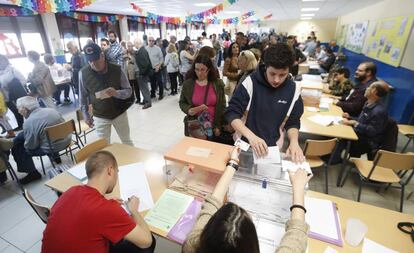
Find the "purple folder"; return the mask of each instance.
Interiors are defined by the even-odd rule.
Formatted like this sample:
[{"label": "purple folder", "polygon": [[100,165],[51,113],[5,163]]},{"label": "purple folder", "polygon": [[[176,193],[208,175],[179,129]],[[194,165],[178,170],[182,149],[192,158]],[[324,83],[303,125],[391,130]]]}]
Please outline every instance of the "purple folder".
[{"label": "purple folder", "polygon": [[196,199],[194,199],[190,204],[186,211],[183,215],[173,227],[169,232],[167,236],[168,238],[181,244],[182,244],[186,241],[187,236],[190,232],[195,224],[199,214],[201,210],[202,202]]},{"label": "purple folder", "polygon": [[308,236],[311,238],[329,243],[342,247],[343,245],[342,234],[340,225],[339,220],[336,204],[332,202],[333,206],[332,211],[333,209],[335,220],[336,227],[337,233],[337,237],[340,239],[335,239],[327,236],[315,233],[311,231],[309,231]]}]

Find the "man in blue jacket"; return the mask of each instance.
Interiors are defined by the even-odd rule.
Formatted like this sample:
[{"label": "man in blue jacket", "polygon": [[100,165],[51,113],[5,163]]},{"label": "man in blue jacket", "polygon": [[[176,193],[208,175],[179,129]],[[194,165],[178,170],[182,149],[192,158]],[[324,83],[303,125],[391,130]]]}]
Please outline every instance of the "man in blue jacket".
[{"label": "man in blue jacket", "polygon": [[[269,47],[264,53],[263,60],[264,64],[260,65],[236,90],[230,102],[227,110],[225,116],[227,120],[236,131],[240,133],[250,144],[254,152],[260,156],[265,156],[268,151],[268,146],[275,146],[281,135],[281,130],[286,130],[289,141],[289,146],[285,153],[290,156],[294,162],[300,162],[304,160],[303,153],[299,145],[298,140],[300,124],[300,118],[303,113],[303,103],[295,83],[289,75],[289,69],[293,66],[294,60],[294,56],[292,51],[287,44],[278,43]],[[242,116],[248,111],[246,123],[242,122]],[[288,117],[288,113],[292,103],[292,109]]]}]

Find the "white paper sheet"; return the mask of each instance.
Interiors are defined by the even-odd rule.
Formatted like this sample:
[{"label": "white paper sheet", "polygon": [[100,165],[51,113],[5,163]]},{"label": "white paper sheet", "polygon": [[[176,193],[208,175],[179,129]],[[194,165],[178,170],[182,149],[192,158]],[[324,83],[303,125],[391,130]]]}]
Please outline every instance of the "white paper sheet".
[{"label": "white paper sheet", "polygon": [[306,107],[306,110],[310,112],[319,112],[319,108],[313,107]]},{"label": "white paper sheet", "polygon": [[255,217],[252,217],[253,222],[255,225],[256,230],[259,242],[260,253],[274,253],[280,242],[285,232],[284,227],[279,224],[274,223],[267,220]]},{"label": "white paper sheet", "polygon": [[333,98],[326,97],[322,97],[320,102],[321,104],[324,103],[328,104],[332,104],[334,100]]},{"label": "white paper sheet", "polygon": [[307,74],[303,74],[302,76],[302,80],[309,81],[322,82],[322,77],[319,75],[313,75]]},{"label": "white paper sheet", "polygon": [[307,211],[306,216],[306,221],[310,227],[310,231],[333,239],[335,240],[339,240],[337,231],[336,218],[334,214],[333,205],[332,201],[321,199],[309,197],[305,197],[305,204]]},{"label": "white paper sheet", "polygon": [[77,164],[71,168],[66,171],[76,178],[81,181],[85,181],[87,178],[87,176],[85,166],[85,162],[84,162]]},{"label": "white paper sheet", "polygon": [[343,118],[339,116],[321,115],[314,115],[307,118],[309,119],[309,120],[323,126],[327,126],[335,124],[336,125],[340,124],[340,122],[342,119]]},{"label": "white paper sheet", "polygon": [[382,245],[367,238],[365,238],[364,241],[362,249],[362,253],[398,253],[398,251],[393,250],[386,247]]},{"label": "white paper sheet", "polygon": [[279,148],[278,146],[271,146],[269,147],[268,148],[268,154],[264,157],[257,157],[255,153],[256,152],[253,152],[254,158],[254,163],[257,164],[280,164],[281,162],[281,157],[280,153]]},{"label": "white paper sheet", "polygon": [[186,155],[198,157],[201,157],[208,158],[211,153],[211,149],[196,147],[192,146],[188,148],[186,152]]},{"label": "white paper sheet", "polygon": [[296,172],[296,170],[300,168],[305,170],[307,172],[312,174],[312,171],[308,162],[303,162],[299,164],[296,164],[291,161],[287,160],[282,160],[282,167],[284,171],[291,171]]},{"label": "white paper sheet", "polygon": [[144,163],[135,163],[119,167],[119,173],[120,197],[126,201],[129,197],[134,196],[138,197],[140,199],[139,210],[137,211],[141,212],[153,208],[154,204],[148,182],[145,174]]},{"label": "white paper sheet", "polygon": [[95,93],[95,97],[98,99],[105,99],[110,97],[110,96],[106,94],[106,93],[109,88],[106,88],[106,89],[96,92]]},{"label": "white paper sheet", "polygon": [[250,144],[240,139],[237,139],[235,143],[234,142],[234,146],[236,146],[240,148],[241,150],[246,151],[250,148]]}]

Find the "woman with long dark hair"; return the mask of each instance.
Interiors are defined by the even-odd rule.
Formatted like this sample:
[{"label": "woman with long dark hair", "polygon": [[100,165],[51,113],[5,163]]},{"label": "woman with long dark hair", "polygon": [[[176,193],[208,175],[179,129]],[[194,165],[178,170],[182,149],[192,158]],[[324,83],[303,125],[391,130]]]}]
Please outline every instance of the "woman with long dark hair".
[{"label": "woman with long dark hair", "polygon": [[[217,184],[212,194],[206,197],[197,221],[183,246],[182,253],[259,253],[259,243],[255,226],[248,213],[242,208],[233,203],[222,204],[228,188],[234,174],[238,170],[238,165],[240,149],[236,146],[232,151],[230,159],[223,174]],[[305,186],[312,176],[302,169],[299,169],[295,172],[288,171],[293,190],[293,196],[291,210],[291,218],[286,224],[286,232],[281,241],[276,252],[279,253],[294,253],[305,252],[307,247],[307,232],[309,227],[305,222],[304,191]]]},{"label": "woman with long dark hair", "polygon": [[219,78],[211,60],[207,55],[198,55],[194,61],[191,68],[186,75],[186,80],[184,81],[180,98],[179,103],[181,109],[186,115],[184,119],[185,127],[185,135],[190,136],[187,123],[190,120],[195,120],[202,114],[209,114],[205,116],[210,122],[214,136],[210,136],[213,138],[220,135],[223,121],[225,107],[226,105],[224,93],[224,86],[223,81]]},{"label": "woman with long dark hair", "polygon": [[234,42],[230,46],[228,50],[227,58],[225,60],[223,70],[223,76],[227,76],[226,89],[226,94],[230,97],[231,97],[233,93],[237,83],[239,71],[238,64],[238,57],[240,52],[240,48],[238,44]]}]

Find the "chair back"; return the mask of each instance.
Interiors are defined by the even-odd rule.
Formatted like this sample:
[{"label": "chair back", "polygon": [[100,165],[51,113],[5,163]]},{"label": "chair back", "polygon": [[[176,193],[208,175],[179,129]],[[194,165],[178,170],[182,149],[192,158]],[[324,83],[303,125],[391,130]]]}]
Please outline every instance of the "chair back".
[{"label": "chair back", "polygon": [[77,109],[76,112],[76,117],[78,122],[82,121],[83,120],[84,120],[83,114],[80,109]]},{"label": "chair back", "polygon": [[304,152],[305,156],[321,156],[331,154],[334,150],[337,143],[337,138],[333,138],[335,139],[323,140],[306,140],[305,145]]},{"label": "chair back", "polygon": [[382,142],[380,145],[380,149],[389,151],[393,152],[397,151],[396,150],[398,138],[398,128],[397,123],[393,118],[389,117],[386,126],[384,133],[384,137]]},{"label": "chair back", "polygon": [[87,145],[78,151],[75,155],[75,159],[77,163],[78,163],[84,160],[88,157],[93,153],[102,149],[108,146],[109,145],[106,139],[99,139]]},{"label": "chair back", "polygon": [[374,165],[382,167],[392,169],[397,171],[404,170],[409,170],[414,168],[414,153],[397,153],[383,150],[379,150],[374,160]]},{"label": "chair back", "polygon": [[76,130],[74,122],[74,120],[73,119],[51,126],[45,128],[46,135],[51,144],[54,141],[66,138],[69,134],[76,134]]},{"label": "chair back", "polygon": [[24,197],[36,213],[42,221],[46,224],[48,220],[48,217],[50,213],[50,208],[46,206],[40,204],[36,202],[26,188],[25,190],[24,188],[23,195]]}]

